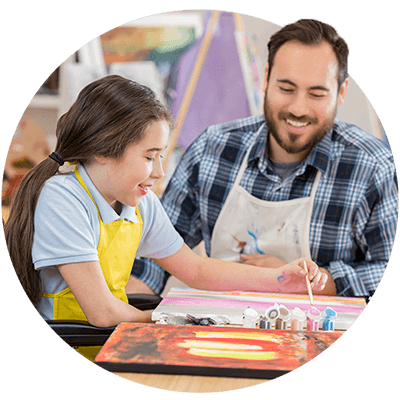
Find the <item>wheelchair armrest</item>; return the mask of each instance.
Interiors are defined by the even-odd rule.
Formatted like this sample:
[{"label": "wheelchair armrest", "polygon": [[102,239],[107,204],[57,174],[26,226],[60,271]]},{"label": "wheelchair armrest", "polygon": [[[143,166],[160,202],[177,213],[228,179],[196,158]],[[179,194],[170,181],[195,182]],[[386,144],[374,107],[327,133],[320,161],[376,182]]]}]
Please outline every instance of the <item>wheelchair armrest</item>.
[{"label": "wheelchair armrest", "polygon": [[155,294],[127,294],[129,304],[139,309],[140,310],[148,310],[156,308],[159,303],[160,303],[162,299],[163,298]]},{"label": "wheelchair armrest", "polygon": [[63,320],[47,320],[48,325],[67,343],[72,346],[102,346],[114,330],[116,326],[104,328],[100,328],[92,325],[85,321]]},{"label": "wheelchair armrest", "polygon": [[[48,325],[67,343],[72,346],[102,346],[114,330],[116,326],[104,328],[100,328],[92,325],[85,321],[63,320],[47,320]],[[148,310],[153,309],[161,302],[162,298],[158,295],[144,294],[127,294],[129,304],[141,310]]]}]

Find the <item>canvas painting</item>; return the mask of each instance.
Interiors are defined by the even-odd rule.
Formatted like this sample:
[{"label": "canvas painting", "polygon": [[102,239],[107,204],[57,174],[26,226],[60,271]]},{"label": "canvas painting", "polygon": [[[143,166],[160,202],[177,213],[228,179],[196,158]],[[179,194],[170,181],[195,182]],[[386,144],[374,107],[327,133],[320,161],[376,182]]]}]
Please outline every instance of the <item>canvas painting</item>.
[{"label": "canvas painting", "polygon": [[325,350],[341,336],[341,332],[310,332],[217,327],[176,325],[121,323],[107,341],[96,358],[95,363],[109,371],[201,375],[272,379],[295,369],[309,361]]},{"label": "canvas painting", "polygon": [[159,67],[159,63],[166,63],[173,64],[185,51],[191,45],[195,42],[196,36],[195,29],[190,27],[170,26],[157,26],[141,27],[134,26],[130,27],[122,26],[111,30],[100,36],[104,56],[104,60],[107,65],[114,63],[151,60],[155,62]]}]

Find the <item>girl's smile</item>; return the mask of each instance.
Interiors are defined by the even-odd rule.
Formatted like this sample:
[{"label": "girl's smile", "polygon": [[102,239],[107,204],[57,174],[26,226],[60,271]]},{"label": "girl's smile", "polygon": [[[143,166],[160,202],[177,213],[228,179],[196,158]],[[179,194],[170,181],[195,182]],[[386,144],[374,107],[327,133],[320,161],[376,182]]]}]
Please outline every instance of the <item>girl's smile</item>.
[{"label": "girl's smile", "polygon": [[94,162],[85,167],[92,181],[96,187],[109,204],[114,207],[117,202],[134,207],[140,203],[142,197],[146,195],[157,179],[161,179],[164,175],[161,155],[167,146],[169,134],[169,125],[167,121],[157,121],[150,124],[147,129],[144,137],[141,141],[131,144],[126,150],[121,158],[117,160],[104,157],[96,156]]}]

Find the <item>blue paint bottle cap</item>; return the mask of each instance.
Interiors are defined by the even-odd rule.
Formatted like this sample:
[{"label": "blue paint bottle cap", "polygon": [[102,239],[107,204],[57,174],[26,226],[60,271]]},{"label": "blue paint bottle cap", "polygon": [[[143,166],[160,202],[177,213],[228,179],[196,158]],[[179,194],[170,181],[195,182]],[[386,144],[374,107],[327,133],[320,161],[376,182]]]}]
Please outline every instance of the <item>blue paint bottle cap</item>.
[{"label": "blue paint bottle cap", "polygon": [[324,319],[335,320],[336,320],[337,316],[337,312],[330,307],[328,307],[323,311],[323,315]]}]

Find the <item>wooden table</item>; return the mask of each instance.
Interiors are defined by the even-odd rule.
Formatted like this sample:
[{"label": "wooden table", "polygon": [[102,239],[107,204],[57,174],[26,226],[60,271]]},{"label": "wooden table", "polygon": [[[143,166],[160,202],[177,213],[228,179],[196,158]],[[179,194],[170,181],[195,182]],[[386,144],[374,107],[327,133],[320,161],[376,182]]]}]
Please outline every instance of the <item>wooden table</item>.
[{"label": "wooden table", "polygon": [[152,374],[138,373],[123,373],[115,372],[114,374],[134,382],[155,388],[180,392],[196,392],[201,393],[216,392],[240,389],[260,384],[267,381],[262,379],[234,378],[228,378],[201,376],[187,375]]}]

